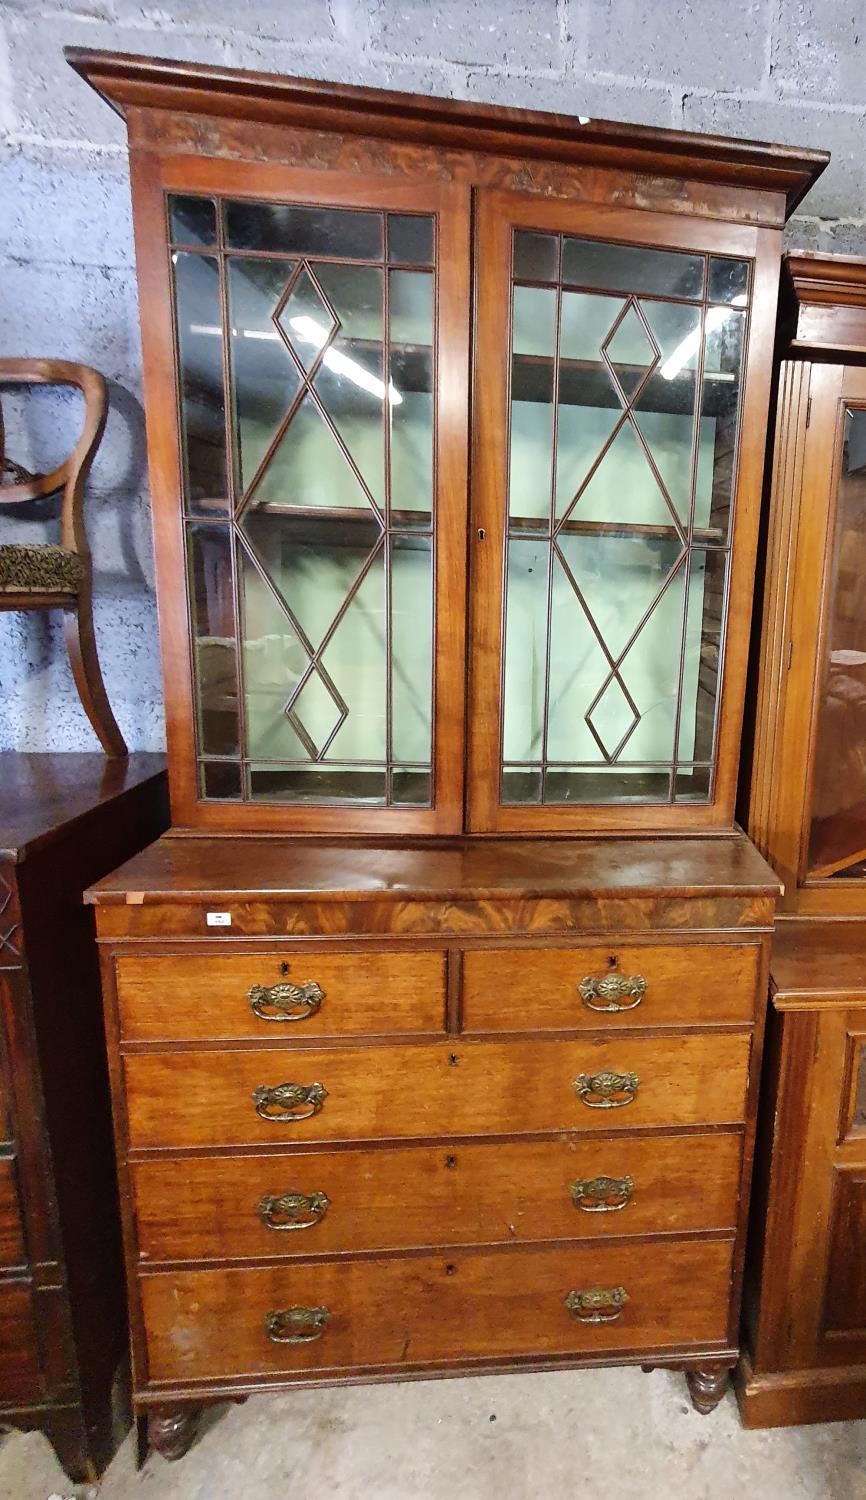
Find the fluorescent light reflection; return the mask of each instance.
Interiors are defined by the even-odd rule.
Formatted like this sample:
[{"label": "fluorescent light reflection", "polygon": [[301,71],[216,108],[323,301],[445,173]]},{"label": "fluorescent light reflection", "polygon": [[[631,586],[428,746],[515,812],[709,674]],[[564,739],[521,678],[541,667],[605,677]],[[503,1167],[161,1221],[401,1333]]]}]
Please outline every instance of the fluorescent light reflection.
[{"label": "fluorescent light reflection", "polygon": [[[699,324],[681,342],[660,368],[660,374],[668,381],[675,379],[684,367],[696,354],[702,337]],[[722,327],[729,316],[732,307],[743,307],[747,298],[741,294],[734,298],[731,307],[713,307],[707,311],[704,325],[706,338]],[[733,375],[722,372],[706,372],[708,379],[721,380],[733,380]]]},{"label": "fluorescent light reflection", "polygon": [[[330,348],[324,354],[322,362],[336,373],[344,376],[360,388],[393,405],[402,404],[403,397],[390,381],[386,389],[384,383],[358,363],[338,350]],[[328,332],[311,317],[301,315],[290,319],[290,324],[298,340],[321,348],[328,338]],[[281,342],[280,335],[274,331],[254,329],[232,329],[233,334],[247,339],[272,342]],[[191,323],[189,327],[190,334],[219,336],[221,332],[220,326]]]}]

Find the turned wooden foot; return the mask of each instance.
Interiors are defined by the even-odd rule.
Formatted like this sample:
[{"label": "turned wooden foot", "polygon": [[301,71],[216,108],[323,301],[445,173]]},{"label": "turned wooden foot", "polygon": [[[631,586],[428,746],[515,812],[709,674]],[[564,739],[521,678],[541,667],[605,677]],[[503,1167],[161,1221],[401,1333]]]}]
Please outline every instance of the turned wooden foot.
[{"label": "turned wooden foot", "polygon": [[719,1403],[726,1389],[729,1373],[729,1366],[706,1365],[686,1372],[688,1387],[694,1408],[700,1413],[705,1415],[711,1413]]},{"label": "turned wooden foot", "polygon": [[185,1455],[193,1441],[200,1412],[198,1408],[170,1412],[152,1413],[148,1419],[147,1437],[150,1447],[167,1460],[177,1460]]},{"label": "turned wooden foot", "polygon": [[652,1364],[642,1364],[640,1368],[642,1372],[647,1374],[653,1372],[655,1368]]}]

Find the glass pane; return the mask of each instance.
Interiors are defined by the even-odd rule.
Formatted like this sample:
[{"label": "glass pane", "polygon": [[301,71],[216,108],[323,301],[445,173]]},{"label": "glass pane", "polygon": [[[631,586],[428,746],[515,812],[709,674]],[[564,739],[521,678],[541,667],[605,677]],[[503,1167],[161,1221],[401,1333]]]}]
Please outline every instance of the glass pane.
[{"label": "glass pane", "polygon": [[391,715],[392,753],[396,760],[429,764],[432,752],[433,643],[433,618],[432,539],[425,536],[394,536],[391,545]]},{"label": "glass pane", "polygon": [[314,380],[315,389],[349,454],[372,499],[384,508],[385,499],[384,466],[384,436],[388,405],[399,404],[402,396],[384,383],[383,314],[384,301],[383,272],[373,267],[319,265],[315,267],[338,320],[338,328]]},{"label": "glass pane", "polygon": [[677,753],[678,760],[711,761],[715,752],[715,723],[721,650],[726,604],[727,553],[693,550],[690,556],[680,724]]},{"label": "glass pane", "polygon": [[600,803],[639,804],[669,801],[670,771],[616,766],[581,770],[547,769],[544,779],[544,801],[549,804],[579,804]]},{"label": "glass pane", "polygon": [[745,261],[716,258],[711,258],[710,263],[709,290],[709,300],[742,306],[746,305],[749,279],[750,263]]},{"label": "glass pane", "polygon": [[711,783],[711,766],[679,766],[677,770],[675,782],[675,801],[682,802],[706,803],[709,799]]},{"label": "glass pane", "polygon": [[381,768],[357,766],[315,766],[297,767],[263,764],[251,764],[248,771],[248,795],[251,801],[302,804],[336,803],[358,805],[384,805],[386,794],[386,772]]},{"label": "glass pane", "polygon": [[625,304],[622,299],[564,291],[561,298],[559,387],[557,420],[556,513],[560,518],[568,510],[622,418],[623,404],[609,369],[602,357],[602,346],[618,326]]},{"label": "glass pane", "polygon": [[434,257],[434,234],[435,220],[429,216],[388,214],[388,262],[424,266],[432,265]]},{"label": "glass pane", "polygon": [[541,759],[544,713],[545,671],[547,656],[547,544],[541,541],[513,540],[508,545],[504,680],[503,735],[505,761],[537,761]]},{"label": "glass pane", "polygon": [[188,534],[190,604],[192,617],[196,689],[198,744],[199,752],[205,755],[232,755],[239,754],[238,683],[231,549],[232,545],[229,527],[220,525],[191,525]]},{"label": "glass pane", "polygon": [[542,774],[540,770],[535,770],[507,766],[503,769],[501,795],[503,804],[538,804],[541,800]]},{"label": "glass pane", "polygon": [[238,800],[241,796],[241,770],[240,763],[214,761],[201,763],[201,794],[205,799],[220,800]]},{"label": "glass pane", "polygon": [[695,527],[708,529],[707,542],[724,544],[728,540],[734,483],[745,320],[744,312],[720,308],[711,308],[706,311],[704,366],[695,506]]},{"label": "glass pane", "polygon": [[319,358],[320,352],[334,334],[338,322],[324,297],[320,286],[306,266],[301,266],[291,281],[284,301],[275,317],[275,322],[288,340],[302,367],[308,372]]},{"label": "glass pane", "polygon": [[856,1048],[856,1064],[854,1093],[852,1117],[846,1134],[866,1131],[866,1047],[861,1043]]},{"label": "glass pane", "polygon": [[234,435],[238,491],[247,492],[280,427],[297,397],[301,382],[300,371],[279,330],[276,316],[295,267],[289,262],[231,257],[227,262],[231,337],[230,341],[234,406]]},{"label": "glass pane", "polygon": [[514,517],[537,518],[549,516],[553,443],[553,388],[556,339],[556,292],[552,289],[515,287],[513,300],[511,433],[510,452],[510,513]]},{"label": "glass pane", "polygon": [[513,272],[516,281],[521,279],[554,282],[557,277],[559,245],[558,237],[527,231],[516,231],[514,235]]},{"label": "glass pane", "polygon": [[312,508],[326,507],[342,510],[347,509],[373,513],[368,496],[339,439],[312,395],[308,391],[294,410],[252,494],[252,505],[246,516],[259,509]]},{"label": "glass pane", "polygon": [[665,490],[671,507],[684,526],[688,523],[692,485],[694,426],[698,356],[700,349],[700,308],[679,304],[647,301],[640,303],[659,352],[659,358],[653,372],[639,394],[635,406],[636,421]]},{"label": "glass pane", "polygon": [[225,205],[227,246],[232,249],[269,251],[300,255],[326,255],[352,259],[381,260],[383,253],[382,214],[372,212],[276,203],[229,202]]},{"label": "glass pane", "polygon": [[410,524],[428,524],[432,513],[434,464],[433,457],[434,408],[433,403],[433,347],[434,329],[433,278],[427,272],[390,272],[389,292],[390,434],[391,497],[392,517]]},{"label": "glass pane", "polygon": [[217,237],[216,212],[214,202],[210,199],[185,196],[169,195],[170,238],[174,244],[216,246]]},{"label": "glass pane", "polygon": [[672,296],[697,300],[702,296],[704,277],[704,256],[598,241],[565,238],[563,242],[562,282],[581,286],[625,293]]},{"label": "glass pane", "polygon": [[203,254],[175,252],[172,257],[174,271],[180,393],[181,434],[184,466],[184,490],[188,510],[201,514],[226,513],[229,508],[226,467],[222,321],[218,260]]},{"label": "glass pane", "polygon": [[287,715],[309,666],[309,655],[274,592],[244,549],[239,548],[241,590],[242,644],[245,703],[246,753],[255,758],[305,760],[316,753]]},{"label": "glass pane", "polygon": [[827,590],[826,649],[820,681],[808,864],[810,875],[863,877],[866,872],[866,599],[863,594],[866,577],[866,410],[854,408],[846,412],[831,567]]},{"label": "glass pane", "polygon": [[394,769],[392,776],[392,800],[395,804],[409,806],[429,806],[431,802],[431,777],[429,771],[419,770]]},{"label": "glass pane", "polygon": [[385,762],[388,748],[387,721],[387,626],[384,555],[379,550],[345,610],[339,624],[322,656],[322,665],[345,706],[346,714],[328,753],[331,759]]}]

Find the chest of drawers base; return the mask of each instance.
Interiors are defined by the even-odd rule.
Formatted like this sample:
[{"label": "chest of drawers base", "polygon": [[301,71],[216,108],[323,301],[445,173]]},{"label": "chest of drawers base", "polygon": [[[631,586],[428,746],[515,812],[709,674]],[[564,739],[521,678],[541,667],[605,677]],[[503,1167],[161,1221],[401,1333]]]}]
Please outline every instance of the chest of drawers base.
[{"label": "chest of drawers base", "polygon": [[[233,846],[259,883],[229,890],[219,879],[218,841],[167,839],[92,892],[100,935],[130,1291],[135,1404],[155,1448],[173,1458],[187,1449],[201,1404],[289,1386],[622,1363],[684,1368],[698,1410],[714,1407],[737,1356],[743,1239],[775,882],[745,839],[673,840],[653,856],[653,883],[638,891],[605,844],[574,840],[552,865],[539,845],[534,879],[508,890],[509,846],[438,848],[427,865],[417,852],[246,840]],[[532,847],[521,844],[524,882]],[[484,886],[472,859],[486,858]]]}]

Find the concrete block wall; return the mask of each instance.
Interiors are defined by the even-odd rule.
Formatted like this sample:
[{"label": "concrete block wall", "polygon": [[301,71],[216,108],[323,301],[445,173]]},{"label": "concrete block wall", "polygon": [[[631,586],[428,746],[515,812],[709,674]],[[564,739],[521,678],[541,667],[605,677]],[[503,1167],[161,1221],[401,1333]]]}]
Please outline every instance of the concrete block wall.
[{"label": "concrete block wall", "polygon": [[[140,355],[123,124],[62,61],[62,45],[75,44],[193,60],[829,148],[834,159],[788,230],[791,245],[866,253],[866,0],[241,0],[0,0],[0,354],[78,359],[101,368],[110,382],[111,416],[90,484],[87,515],[97,566],[97,631],[110,696],[131,748],[160,748],[163,730],[140,380]],[[0,747],[31,750],[96,748],[68,674],[59,622],[50,616],[0,614]],[[46,392],[30,405],[8,404],[8,449],[20,462],[38,464],[62,451],[78,419],[75,400]],[[50,521],[0,510],[0,540],[50,535]]]}]

